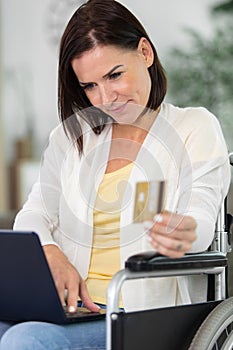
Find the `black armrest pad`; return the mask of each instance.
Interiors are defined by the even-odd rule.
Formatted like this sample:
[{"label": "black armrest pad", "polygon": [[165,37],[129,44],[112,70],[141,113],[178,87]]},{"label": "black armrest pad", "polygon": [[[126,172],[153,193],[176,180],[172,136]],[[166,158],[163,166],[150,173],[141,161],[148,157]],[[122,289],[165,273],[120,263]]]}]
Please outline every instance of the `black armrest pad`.
[{"label": "black armrest pad", "polygon": [[127,268],[131,271],[144,271],[167,270],[183,269],[204,268],[210,268],[227,266],[227,260],[226,256],[222,253],[218,252],[208,251],[203,253],[187,254],[180,258],[170,258],[159,254],[153,251],[143,253],[134,255],[128,258],[125,264],[125,268]]}]

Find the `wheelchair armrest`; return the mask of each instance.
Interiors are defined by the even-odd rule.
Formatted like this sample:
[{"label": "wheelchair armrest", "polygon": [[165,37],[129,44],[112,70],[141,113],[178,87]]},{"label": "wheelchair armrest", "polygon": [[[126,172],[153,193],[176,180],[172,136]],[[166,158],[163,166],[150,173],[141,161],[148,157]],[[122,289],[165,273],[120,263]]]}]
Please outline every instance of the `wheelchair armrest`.
[{"label": "wheelchair armrest", "polygon": [[229,153],[229,161],[231,166],[233,166],[233,152]]},{"label": "wheelchair armrest", "polygon": [[226,231],[228,234],[228,242],[231,247],[232,238],[233,228],[233,216],[229,213],[227,213],[226,216]]},{"label": "wheelchair armrest", "polygon": [[223,267],[227,266],[227,260],[226,255],[222,253],[217,251],[209,251],[201,253],[194,253],[186,254],[180,258],[171,258],[161,255],[156,252],[152,251],[148,251],[148,252],[137,254],[130,257],[128,259],[125,263],[125,268],[133,272],[151,271],[166,270],[174,270],[178,269],[187,270],[196,268],[198,269],[219,267]]}]

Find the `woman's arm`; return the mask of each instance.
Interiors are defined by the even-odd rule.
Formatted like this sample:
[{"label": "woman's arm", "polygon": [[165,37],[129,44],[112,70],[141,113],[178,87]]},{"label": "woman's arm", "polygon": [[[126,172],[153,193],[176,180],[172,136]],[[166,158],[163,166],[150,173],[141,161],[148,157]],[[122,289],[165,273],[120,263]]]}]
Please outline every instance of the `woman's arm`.
[{"label": "woman's arm", "polygon": [[14,225],[14,230],[26,230],[35,231],[39,236],[56,285],[62,305],[65,303],[65,292],[67,289],[67,297],[68,309],[72,312],[76,310],[78,296],[82,299],[86,307],[93,311],[98,311],[99,307],[92,302],[89,296],[85,283],[76,268],[71,263],[62,251],[61,247],[57,244],[53,237],[53,232],[59,223],[59,207],[60,197],[62,192],[61,177],[62,166],[65,161],[68,150],[71,146],[66,136],[60,126],[51,133],[48,146],[44,154],[38,179],[31,192],[27,201],[16,217]]},{"label": "woman's arm", "polygon": [[197,252],[207,250],[213,239],[216,220],[223,201],[228,192],[230,181],[230,168],[227,149],[219,123],[211,113],[204,109],[193,109],[191,119],[192,127],[188,136],[185,140],[185,159],[180,168],[179,185],[179,198],[177,208],[175,213],[165,213],[155,217],[154,225],[150,227],[149,234],[152,246],[161,253],[169,256],[176,257],[180,256],[188,252]]}]

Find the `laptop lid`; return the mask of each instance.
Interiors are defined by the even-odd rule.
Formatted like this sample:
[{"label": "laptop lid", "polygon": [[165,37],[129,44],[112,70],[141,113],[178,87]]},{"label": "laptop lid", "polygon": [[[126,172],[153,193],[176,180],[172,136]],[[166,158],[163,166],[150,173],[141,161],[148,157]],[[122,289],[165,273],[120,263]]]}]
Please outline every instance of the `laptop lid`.
[{"label": "laptop lid", "polygon": [[74,315],[70,314],[67,316],[59,298],[57,290],[42,247],[38,235],[34,232],[28,232],[8,230],[0,230],[0,279],[1,283],[0,292],[0,320],[20,322],[25,321],[43,321],[61,324],[99,319],[105,317],[105,311],[99,313],[91,312],[85,309],[81,309]]}]

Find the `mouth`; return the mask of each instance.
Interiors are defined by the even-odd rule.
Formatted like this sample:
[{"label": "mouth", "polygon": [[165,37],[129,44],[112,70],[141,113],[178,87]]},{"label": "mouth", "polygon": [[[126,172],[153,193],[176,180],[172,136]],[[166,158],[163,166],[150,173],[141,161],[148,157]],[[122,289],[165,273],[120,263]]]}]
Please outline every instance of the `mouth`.
[{"label": "mouth", "polygon": [[112,106],[110,107],[112,108],[107,108],[106,111],[110,114],[117,114],[122,113],[125,109],[128,103],[128,101],[124,103],[116,103]]}]

